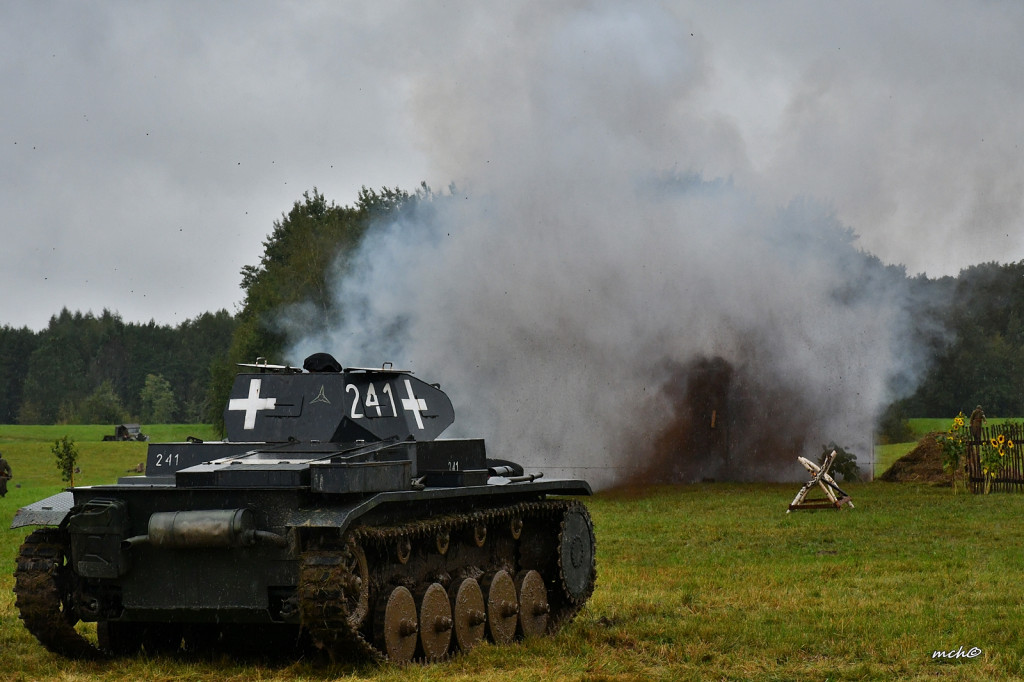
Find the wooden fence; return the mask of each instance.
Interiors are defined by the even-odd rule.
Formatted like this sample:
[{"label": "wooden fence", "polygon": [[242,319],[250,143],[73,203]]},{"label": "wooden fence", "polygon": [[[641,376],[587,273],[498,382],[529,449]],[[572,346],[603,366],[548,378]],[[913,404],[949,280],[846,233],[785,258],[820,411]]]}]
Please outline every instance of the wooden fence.
[{"label": "wooden fence", "polygon": [[[966,472],[967,484],[972,493],[984,493],[986,475],[983,471],[982,459],[995,455],[1002,465],[991,480],[990,492],[1024,492],[1024,425],[1014,423],[990,427],[982,427],[980,439],[967,441]],[[998,457],[997,453],[1001,449],[1003,453],[1002,457]]]}]

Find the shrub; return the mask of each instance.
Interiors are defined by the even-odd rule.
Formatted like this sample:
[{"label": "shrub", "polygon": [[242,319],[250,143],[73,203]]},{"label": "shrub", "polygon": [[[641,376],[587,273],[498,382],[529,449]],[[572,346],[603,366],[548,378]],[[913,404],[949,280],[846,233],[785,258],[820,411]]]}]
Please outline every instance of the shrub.
[{"label": "shrub", "polygon": [[824,464],[830,453],[834,450],[836,451],[836,457],[830,470],[833,476],[842,476],[842,481],[857,481],[860,477],[860,469],[856,462],[856,456],[845,449],[832,442],[829,445],[823,446],[823,451],[819,459],[819,464]]},{"label": "shrub", "polygon": [[61,476],[61,480],[68,483],[73,487],[74,485],[74,475],[79,454],[74,442],[66,436],[56,441],[51,449],[55,457],[57,466]]}]

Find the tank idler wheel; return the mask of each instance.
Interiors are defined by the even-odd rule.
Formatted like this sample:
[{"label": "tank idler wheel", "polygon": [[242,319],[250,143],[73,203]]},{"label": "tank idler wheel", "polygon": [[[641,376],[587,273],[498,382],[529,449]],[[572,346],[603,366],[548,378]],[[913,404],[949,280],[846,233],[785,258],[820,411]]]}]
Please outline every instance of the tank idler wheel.
[{"label": "tank idler wheel", "polygon": [[424,657],[429,661],[441,659],[446,655],[451,644],[453,627],[452,606],[447,593],[443,586],[438,583],[432,583],[422,595],[420,607],[420,640]]},{"label": "tank idler wheel", "polygon": [[407,537],[401,537],[396,544],[396,557],[400,564],[406,565],[411,555],[412,547],[410,539]]},{"label": "tank idler wheel", "polygon": [[484,637],[486,619],[483,594],[478,582],[472,578],[466,578],[458,586],[456,591],[452,597],[452,607],[455,637],[459,648],[463,651],[467,651],[479,643]]},{"label": "tank idler wheel", "polygon": [[523,528],[523,523],[522,518],[516,517],[510,521],[510,533],[513,539],[517,540],[520,538]]},{"label": "tank idler wheel", "polygon": [[484,586],[487,596],[487,611],[488,627],[491,638],[495,643],[504,644],[512,642],[516,636],[519,608],[519,603],[515,583],[507,571],[499,570],[491,576]]},{"label": "tank idler wheel", "polygon": [[450,535],[447,529],[437,533],[436,538],[436,545],[438,553],[442,555],[446,555],[448,551],[450,542]]},{"label": "tank idler wheel", "polygon": [[374,633],[376,646],[390,660],[397,663],[405,663],[411,660],[416,650],[419,628],[415,601],[410,591],[406,587],[395,587],[389,594],[381,597],[378,601],[374,619]]},{"label": "tank idler wheel", "polygon": [[487,535],[487,527],[484,523],[479,523],[473,526],[473,538],[477,547],[483,547],[486,541]]},{"label": "tank idler wheel", "polygon": [[518,573],[515,583],[520,605],[519,621],[519,632],[525,638],[538,637],[544,635],[547,629],[550,611],[546,588],[542,576],[535,570],[528,570]]}]

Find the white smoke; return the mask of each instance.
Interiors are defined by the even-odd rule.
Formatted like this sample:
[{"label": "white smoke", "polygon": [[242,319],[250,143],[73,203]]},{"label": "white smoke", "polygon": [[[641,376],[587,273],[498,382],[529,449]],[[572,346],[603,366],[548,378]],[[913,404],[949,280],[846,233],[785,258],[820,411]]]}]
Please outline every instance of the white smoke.
[{"label": "white smoke", "polygon": [[[812,449],[832,439],[851,448],[869,469],[872,424],[899,381],[912,381],[921,370],[905,330],[906,302],[891,278],[859,253],[827,207],[789,197],[771,204],[728,179],[727,173],[747,173],[742,146],[728,119],[709,117],[696,100],[708,72],[696,44],[676,17],[649,5],[642,12],[620,4],[587,3],[506,15],[508,33],[464,43],[459,59],[412,80],[418,120],[440,170],[458,182],[451,194],[422,201],[417,211],[371,231],[336,290],[346,314],[344,324],[326,336],[296,342],[291,362],[320,349],[333,352],[345,366],[393,362],[443,386],[457,408],[453,435],[484,437],[491,456],[517,460],[532,468],[577,474],[600,486],[614,483],[645,464],[666,427],[678,416],[678,369],[702,358],[722,357],[741,373],[754,401],[764,398],[763,415],[749,429],[801,430],[796,440]],[[791,478],[802,475],[794,452],[766,466],[753,449],[733,477]],[[775,400],[792,395],[794,416]],[[516,50],[502,51],[501,40],[515,42]]]}]

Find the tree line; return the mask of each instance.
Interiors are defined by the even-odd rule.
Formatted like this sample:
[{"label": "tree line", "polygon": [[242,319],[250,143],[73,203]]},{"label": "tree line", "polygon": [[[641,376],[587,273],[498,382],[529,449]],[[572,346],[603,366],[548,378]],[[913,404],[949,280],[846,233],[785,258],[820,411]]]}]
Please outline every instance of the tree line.
[{"label": "tree line", "polygon": [[[425,184],[412,193],[397,188],[361,189],[354,206],[336,206],[314,187],[272,226],[259,263],[241,268],[242,303],[234,317],[225,310],[205,314],[174,327],[123,322],[117,314],[105,310],[98,316],[62,310],[42,332],[0,326],[0,423],[204,422],[222,426],[222,412],[238,365],[262,358],[279,363],[291,338],[281,319],[297,320],[305,336],[336,327],[345,313],[331,293],[331,282],[352,268],[352,259],[366,234],[389,219],[415,218],[418,211],[429,211],[438,198]],[[956,277],[907,277],[900,267],[887,266],[888,275],[903,278],[916,303],[911,328],[928,352],[927,371],[913,394],[896,400],[881,418],[880,430],[895,437],[906,417],[952,416],[981,404],[989,415],[1024,416],[1024,261],[1007,264],[987,263],[966,268]]]},{"label": "tree line", "polygon": [[203,314],[173,327],[154,324],[125,323],[117,314],[105,309],[100,315],[63,310],[50,318],[47,327],[37,333],[27,328],[0,326],[0,423],[42,424],[65,423],[167,423],[171,422],[202,423],[211,421],[213,413],[209,392],[211,367],[225,356],[235,332],[236,320],[225,310]]},{"label": "tree line", "polygon": [[898,402],[895,407],[910,417],[954,416],[962,410],[969,414],[976,405],[982,405],[986,413],[1005,417],[1024,417],[1024,261],[1006,264],[986,263],[964,268],[956,278],[946,277],[924,282],[931,290],[931,299],[939,302],[919,312],[934,317],[945,333],[932,347],[930,368],[923,381],[912,395]]}]

